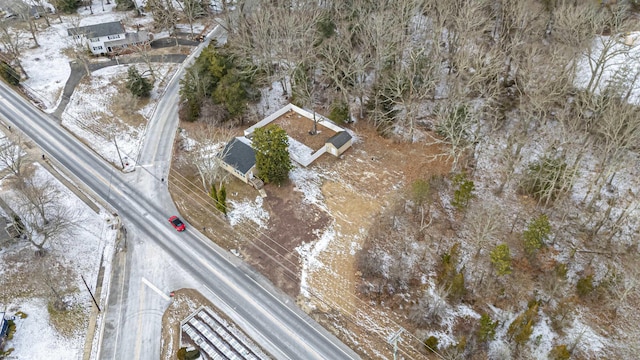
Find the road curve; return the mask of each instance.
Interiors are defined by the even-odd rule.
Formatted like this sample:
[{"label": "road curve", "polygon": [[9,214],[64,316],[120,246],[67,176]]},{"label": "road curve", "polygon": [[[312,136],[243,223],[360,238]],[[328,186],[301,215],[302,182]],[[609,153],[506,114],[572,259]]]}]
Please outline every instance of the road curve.
[{"label": "road curve", "polygon": [[204,241],[200,234],[191,230],[181,233],[175,232],[167,223],[167,211],[126,181],[123,176],[67,132],[52,118],[41,112],[6,85],[0,82],[0,120],[18,129],[31,139],[49,156],[55,158],[64,173],[85,186],[114,208],[129,227],[133,227],[173,256],[174,265],[184,269],[227,304],[233,304],[235,314],[231,318],[240,318],[274,348],[279,350],[275,356],[284,359],[358,359],[358,355],[296,307],[293,300],[285,296],[241,262],[213,244]]}]

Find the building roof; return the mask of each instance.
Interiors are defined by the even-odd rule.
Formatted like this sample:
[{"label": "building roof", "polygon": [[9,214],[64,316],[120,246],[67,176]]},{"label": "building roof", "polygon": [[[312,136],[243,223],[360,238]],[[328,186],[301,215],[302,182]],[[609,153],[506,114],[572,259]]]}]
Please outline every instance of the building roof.
[{"label": "building roof", "polygon": [[346,144],[353,137],[346,131],[340,131],[328,139],[327,142],[331,143],[332,144],[337,148],[339,148]]},{"label": "building roof", "polygon": [[224,162],[234,167],[243,174],[246,174],[256,163],[255,152],[253,148],[238,138],[233,138],[225,147],[222,153],[219,155]]},{"label": "building roof", "polygon": [[125,29],[122,23],[118,21],[114,21],[116,22],[111,22],[73,28],[68,29],[68,35],[84,35],[89,38],[93,38],[125,33]]},{"label": "building roof", "polygon": [[133,33],[126,33],[124,39],[109,41],[104,43],[104,46],[108,47],[112,47],[125,45],[132,44],[142,43],[149,40],[149,32],[145,31],[141,31]]}]

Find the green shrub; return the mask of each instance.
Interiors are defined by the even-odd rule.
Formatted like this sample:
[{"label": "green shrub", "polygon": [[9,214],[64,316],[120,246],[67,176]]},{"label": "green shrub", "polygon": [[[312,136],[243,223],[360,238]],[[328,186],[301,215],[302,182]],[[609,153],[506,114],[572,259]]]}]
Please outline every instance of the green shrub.
[{"label": "green shrub", "polygon": [[571,354],[566,345],[562,344],[563,345],[558,345],[553,347],[549,354],[549,359],[554,360],[569,360],[571,356]]},{"label": "green shrub", "polygon": [[592,293],[594,289],[593,280],[593,275],[589,275],[587,276],[579,279],[576,286],[577,292],[579,296],[584,297]]},{"label": "green shrub", "polygon": [[180,360],[185,360],[186,354],[186,348],[184,347],[182,348],[180,348],[177,352],[177,359]]},{"label": "green shrub", "polygon": [[187,351],[185,354],[185,360],[195,360],[199,358],[200,356],[200,351],[197,349],[193,349],[195,350]]},{"label": "green shrub", "polygon": [[19,311],[15,313],[15,316],[17,316],[21,318],[21,319],[25,319],[29,316],[27,314],[21,311]]},{"label": "green shrub", "polygon": [[568,269],[567,270],[567,265],[563,263],[557,263],[555,267],[555,272],[558,277],[564,279],[566,278]]},{"label": "green shrub", "polygon": [[412,183],[411,189],[411,193],[413,201],[419,206],[421,206],[429,198],[431,193],[430,184],[427,180],[419,179]]},{"label": "green shrub", "polygon": [[56,2],[55,0],[56,8],[57,10],[67,14],[70,14],[75,13],[78,8],[81,4],[81,0],[57,0]]},{"label": "green shrub", "polygon": [[431,336],[424,340],[424,344],[427,351],[432,352],[436,352],[438,349],[438,338],[434,336]]},{"label": "green shrub", "polygon": [[116,6],[116,10],[121,11],[133,10],[135,7],[133,0],[115,0]]},{"label": "green shrub", "polygon": [[11,85],[16,86],[19,84],[20,80],[20,75],[12,66],[7,63],[3,61],[0,61],[0,75],[7,83]]}]

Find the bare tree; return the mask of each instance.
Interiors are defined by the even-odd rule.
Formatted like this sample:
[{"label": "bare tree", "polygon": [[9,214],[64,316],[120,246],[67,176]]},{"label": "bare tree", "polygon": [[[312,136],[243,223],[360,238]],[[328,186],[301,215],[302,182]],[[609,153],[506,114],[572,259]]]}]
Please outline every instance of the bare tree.
[{"label": "bare tree", "polygon": [[10,27],[10,24],[8,20],[3,18],[4,19],[0,19],[0,43],[8,54],[10,54],[12,60],[26,78],[29,78],[20,60],[21,54],[21,49],[24,45],[22,37],[20,32]]},{"label": "bare tree", "polygon": [[459,161],[468,151],[472,149],[477,140],[477,133],[478,127],[477,114],[473,113],[466,104],[454,104],[449,107],[441,107],[436,113],[437,122],[436,131],[440,138],[433,137],[432,144],[447,144],[445,152],[436,156],[443,156],[452,160],[452,171],[458,170]]},{"label": "bare tree", "polygon": [[152,83],[155,83],[156,79],[156,75],[154,69],[156,66],[155,62],[152,60],[150,52],[151,50],[150,42],[146,41],[141,44],[136,44],[138,45],[133,46],[134,51],[141,57],[143,61],[147,66],[149,74],[152,79]]},{"label": "bare tree", "polygon": [[[256,72],[263,71],[270,81],[279,81],[285,94],[290,94],[291,88],[291,78],[295,69],[302,64],[314,60],[314,45],[317,35],[315,25],[320,17],[321,13],[317,6],[312,2],[301,1],[300,4],[289,6],[279,6],[271,4],[264,4],[259,8],[247,15],[239,22],[237,31],[233,35],[233,40],[230,39],[231,49],[238,57],[239,61],[247,61],[255,68]],[[275,22],[279,26],[272,26]]]},{"label": "bare tree", "polygon": [[[16,7],[19,16],[26,21],[29,27],[29,30],[31,34],[31,38],[34,42],[35,48],[40,46],[38,42],[36,32],[37,34],[37,26],[35,22],[35,18],[36,17],[32,16],[31,7],[28,3],[20,2]],[[37,7],[35,9],[36,13],[40,13]]]},{"label": "bare tree", "polygon": [[318,54],[320,58],[319,65],[323,78],[330,84],[333,84],[338,90],[345,104],[350,105],[352,96],[358,100],[360,119],[364,116],[363,112],[364,108],[365,97],[370,86],[367,80],[367,76],[372,67],[372,58],[365,52],[357,51],[348,37],[336,35],[349,32],[349,24],[343,22],[337,25],[336,34],[330,38],[323,41],[318,48]]},{"label": "bare tree", "polygon": [[403,130],[408,131],[407,138],[412,142],[415,140],[414,135],[417,124],[424,102],[428,99],[434,97],[437,80],[437,71],[439,67],[437,60],[432,53],[428,53],[423,49],[411,49],[406,51],[406,58],[402,67],[391,79],[390,90],[392,94],[390,98],[394,100],[395,106],[401,110],[400,118],[396,124],[403,127]]},{"label": "bare tree", "polygon": [[[51,27],[49,16],[49,7],[50,5],[53,9],[53,5],[46,3],[42,0],[31,0],[31,4],[36,7],[36,10],[45,20],[47,27]],[[39,11],[42,10],[41,12]]]},{"label": "bare tree", "polygon": [[70,22],[72,26],[71,30],[73,34],[70,38],[70,46],[75,58],[79,63],[83,65],[86,75],[90,77],[91,73],[89,67],[89,56],[88,52],[89,50],[87,45],[85,42],[85,38],[87,34],[80,30],[80,20],[81,20],[79,16],[75,16],[71,18]]},{"label": "bare tree", "polygon": [[[189,163],[196,168],[202,184],[204,191],[209,191],[210,187],[217,182],[220,183],[227,181],[229,174],[226,170],[221,167],[216,157],[223,148],[215,145],[224,145],[233,138],[231,130],[223,128],[216,128],[209,126],[204,126],[201,130],[193,133],[192,136],[196,144],[188,158]],[[230,147],[225,150],[229,151]]]},{"label": "bare tree", "polygon": [[171,35],[175,36],[176,44],[178,44],[178,39],[176,35],[176,26],[178,19],[178,12],[174,7],[172,1],[168,0],[150,0],[147,5],[153,15],[155,28],[159,30],[168,30]]},{"label": "bare tree", "polygon": [[63,195],[58,189],[56,184],[51,180],[39,181],[32,176],[24,176],[17,183],[17,189],[19,200],[19,212],[24,234],[29,242],[37,248],[37,255],[44,255],[44,248],[47,243],[63,235],[73,235],[81,219],[80,211],[68,208],[61,202]]},{"label": "bare tree", "polygon": [[7,136],[7,140],[0,149],[0,164],[1,164],[12,172],[15,176],[20,177],[22,174],[22,168],[24,167],[25,153],[22,148],[23,138],[19,133],[11,133]]},{"label": "bare tree", "polygon": [[178,6],[180,7],[190,27],[190,32],[193,38],[194,36],[193,24],[196,19],[201,17],[205,15],[206,13],[205,9],[203,9],[201,0],[183,0],[181,1],[177,1]]}]

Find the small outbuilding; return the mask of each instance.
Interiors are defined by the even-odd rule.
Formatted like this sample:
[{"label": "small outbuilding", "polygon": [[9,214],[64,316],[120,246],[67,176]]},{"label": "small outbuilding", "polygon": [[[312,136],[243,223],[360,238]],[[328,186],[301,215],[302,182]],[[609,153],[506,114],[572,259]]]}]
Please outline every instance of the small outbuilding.
[{"label": "small outbuilding", "polygon": [[352,136],[348,132],[343,130],[337,133],[328,139],[325,145],[328,152],[335,156],[339,156],[350,147],[352,146]]}]

